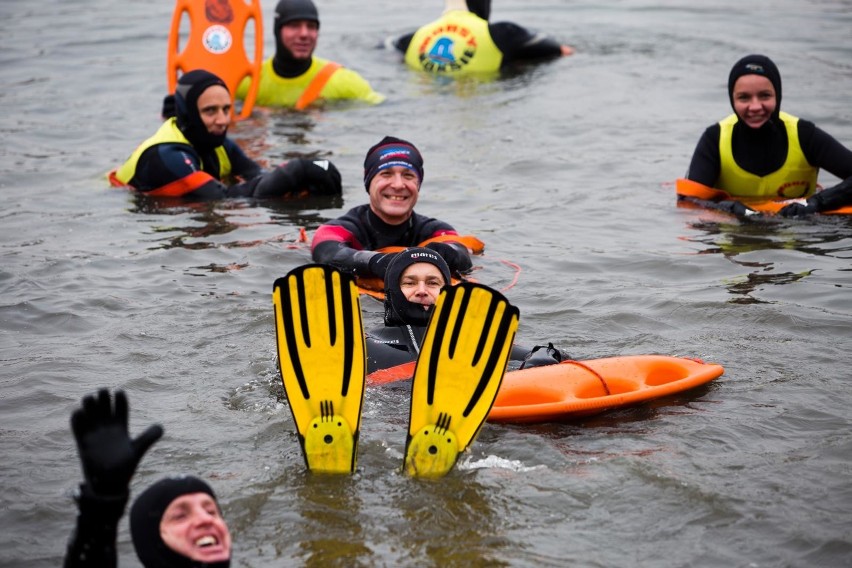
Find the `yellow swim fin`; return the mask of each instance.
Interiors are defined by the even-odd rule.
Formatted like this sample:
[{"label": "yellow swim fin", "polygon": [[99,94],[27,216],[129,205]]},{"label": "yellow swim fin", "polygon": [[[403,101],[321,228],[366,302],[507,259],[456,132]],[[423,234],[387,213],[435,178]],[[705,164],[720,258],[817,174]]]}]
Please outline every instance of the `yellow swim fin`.
[{"label": "yellow swim fin", "polygon": [[456,462],[459,454],[473,442],[490,411],[504,375],[519,321],[519,311],[501,294],[483,285],[465,282],[445,289],[439,296],[429,322],[414,372],[408,433],[403,468],[409,475],[419,477],[440,477],[450,471]]},{"label": "yellow swim fin", "polygon": [[286,395],[295,421],[304,458],[309,471],[325,473],[350,473],[355,470],[358,440],[365,382],[365,345],[358,290],[353,278],[330,266],[313,264],[297,268],[275,281],[273,293],[279,366]]}]

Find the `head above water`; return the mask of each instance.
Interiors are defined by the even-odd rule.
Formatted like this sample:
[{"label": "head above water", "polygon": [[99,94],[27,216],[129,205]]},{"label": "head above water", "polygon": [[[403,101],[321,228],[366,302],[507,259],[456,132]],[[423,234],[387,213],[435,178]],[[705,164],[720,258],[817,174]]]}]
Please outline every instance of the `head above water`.
[{"label": "head above water", "polygon": [[[442,257],[433,250],[420,247],[413,247],[397,253],[389,265],[385,275],[385,325],[389,326],[412,325],[423,326],[427,324],[432,311],[431,305],[409,300],[406,292],[401,285],[403,277],[408,269],[415,265],[426,264],[436,267],[444,284],[439,289],[451,283],[451,275],[449,267]],[[429,305],[428,309],[424,309],[424,305]]]},{"label": "head above water", "polygon": [[[152,485],[139,495],[132,505],[130,516],[130,526],[133,543],[138,557],[146,568],[227,568],[230,564],[230,535],[226,525],[220,514],[215,494],[210,486],[201,479],[192,476],[167,477]],[[201,507],[200,519],[192,516]]]},{"label": "head above water", "polygon": [[276,57],[283,60],[290,60],[294,58],[294,54],[285,46],[281,36],[281,31],[285,24],[298,21],[304,21],[315,22],[318,30],[320,23],[318,11],[312,0],[280,0],[276,6],[273,26],[273,30],[276,43]]},{"label": "head above water", "polygon": [[734,105],[734,89],[738,79],[747,75],[756,75],[764,77],[769,80],[774,88],[775,92],[776,105],[773,114],[773,118],[777,118],[780,108],[782,93],[782,84],[779,70],[773,61],[764,55],[752,54],[742,58],[734,64],[729,74],[728,83],[728,88],[729,100],[736,113],[736,108]]},{"label": "head above water", "polygon": [[364,179],[365,187],[369,193],[370,184],[375,175],[382,170],[396,166],[401,166],[411,170],[417,174],[418,180],[418,185],[421,184],[424,176],[423,159],[417,148],[411,143],[405,140],[389,136],[385,136],[382,140],[370,148],[366,155],[364,163]]},{"label": "head above water", "polygon": [[198,102],[203,93],[211,87],[216,86],[223,88],[227,93],[230,101],[230,93],[224,81],[216,75],[205,70],[197,69],[184,74],[178,79],[175,91],[175,108],[177,125],[192,145],[201,151],[208,151],[223,144],[227,133],[215,134],[210,133],[200,113]]}]

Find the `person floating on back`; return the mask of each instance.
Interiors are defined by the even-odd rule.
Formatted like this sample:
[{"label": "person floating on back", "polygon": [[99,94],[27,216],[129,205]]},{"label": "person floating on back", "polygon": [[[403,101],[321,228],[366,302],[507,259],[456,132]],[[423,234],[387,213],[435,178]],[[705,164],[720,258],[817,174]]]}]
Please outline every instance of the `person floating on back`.
[{"label": "person floating on back", "polygon": [[550,59],[573,54],[573,48],[562,44],[544,34],[536,33],[510,22],[489,23],[491,0],[446,0],[445,9],[441,17],[411,33],[389,41],[390,45],[403,53],[405,61],[410,67],[437,75],[451,75],[494,72],[512,63]]},{"label": "person floating on back", "polygon": [[[368,82],[357,73],[336,63],[313,55],[318,39],[320,23],[317,9],[312,0],[280,0],[276,7],[273,29],[276,45],[275,55],[263,61],[255,104],[260,106],[283,107],[302,109],[319,102],[341,100],[356,100],[371,104],[381,103],[386,97],[374,91]],[[246,81],[239,86],[236,94],[238,99],[245,99],[250,84]]]},{"label": "person floating on back", "polygon": [[[411,247],[397,253],[389,264],[384,281],[384,325],[366,330],[365,335],[367,373],[415,361],[419,354],[427,326],[440,292],[447,286],[452,286],[450,268],[441,256],[431,249],[420,247]],[[513,344],[510,354],[510,367],[532,367],[553,364],[572,358],[568,354],[558,350],[551,345],[531,348]]]},{"label": "person floating on back", "polygon": [[293,159],[270,171],[265,171],[242,151],[237,144],[227,137],[232,99],[224,82],[217,76],[205,70],[193,70],[181,76],[177,83],[176,92],[164,102],[164,112],[169,115],[154,135],[141,144],[124,164],[109,174],[112,185],[129,187],[140,193],[154,197],[186,198],[196,200],[242,197],[267,198],[307,193],[318,195],[337,195],[341,193],[341,177],[334,164],[326,160]]},{"label": "person floating on back", "polygon": [[[788,204],[778,212],[783,216],[800,216],[838,208],[852,203],[852,152],[813,123],[780,111],[782,93],[780,73],[774,62],[764,55],[753,54],[743,57],[731,69],[728,81],[728,95],[734,113],[705,130],[694,152],[686,177],[690,181],[727,192],[724,199],[716,201],[683,195],[679,190],[679,198],[739,215],[754,214],[747,202],[761,200],[783,200],[800,198],[804,201]],[[842,179],[837,186],[817,192],[817,177],[821,168]]]}]

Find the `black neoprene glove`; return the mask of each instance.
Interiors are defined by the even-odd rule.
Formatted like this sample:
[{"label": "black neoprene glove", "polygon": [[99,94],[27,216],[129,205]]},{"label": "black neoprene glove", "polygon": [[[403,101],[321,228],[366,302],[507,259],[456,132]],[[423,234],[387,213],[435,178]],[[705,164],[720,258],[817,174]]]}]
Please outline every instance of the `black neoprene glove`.
[{"label": "black neoprene glove", "polygon": [[396,253],[375,253],[370,259],[368,265],[368,269],[373,276],[380,278],[384,280],[388,266],[396,255]]},{"label": "black neoprene glove", "polygon": [[323,160],[315,162],[307,159],[297,158],[262,175],[253,186],[252,196],[258,198],[278,197],[293,193],[298,194],[305,189],[314,195],[338,195],[342,192],[340,174],[336,168],[331,162]]},{"label": "black neoprene glove", "polygon": [[441,256],[446,262],[452,273],[464,273],[470,270],[472,266],[472,261],[467,250],[463,245],[440,242],[426,244],[426,248],[433,250]]},{"label": "black neoprene glove", "polygon": [[802,217],[819,212],[819,204],[814,198],[810,198],[804,203],[795,202],[787,205],[780,210],[778,214],[784,217]]},{"label": "black neoprene glove", "polygon": [[130,481],[141,459],[146,452],[163,434],[163,428],[157,424],[151,426],[135,439],[131,439],[128,432],[128,403],[123,391],[115,391],[114,407],[108,389],[101,389],[96,396],[90,395],[83,398],[82,407],[72,414],[71,425],[77,444],[84,476],[89,489],[96,495],[105,496],[122,496],[128,493]]},{"label": "black neoprene glove", "polygon": [[716,203],[716,207],[717,209],[731,213],[739,217],[747,217],[753,215],[758,215],[760,213],[748,207],[739,201],[733,200],[724,200]]},{"label": "black neoprene glove", "polygon": [[302,166],[303,174],[303,186],[308,189],[312,195],[340,195],[342,192],[341,175],[333,163],[327,160],[316,160],[298,159]]}]

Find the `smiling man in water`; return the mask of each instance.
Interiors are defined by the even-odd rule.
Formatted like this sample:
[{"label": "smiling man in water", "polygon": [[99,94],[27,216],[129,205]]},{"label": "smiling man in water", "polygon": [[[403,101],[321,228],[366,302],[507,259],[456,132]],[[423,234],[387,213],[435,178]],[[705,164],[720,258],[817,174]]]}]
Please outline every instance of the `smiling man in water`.
[{"label": "smiling man in water", "polygon": [[[355,207],[341,217],[320,226],[315,233],[311,246],[313,261],[330,265],[359,276],[371,276],[383,279],[388,265],[396,254],[377,252],[381,248],[395,246],[412,247],[437,236],[458,235],[453,227],[442,221],[415,213],[414,208],[417,202],[424,174],[422,155],[414,145],[402,139],[387,136],[368,150],[364,163],[364,180],[370,203]],[[472,265],[467,247],[459,242],[437,242],[425,246],[442,256],[454,273],[468,272]]]}]

